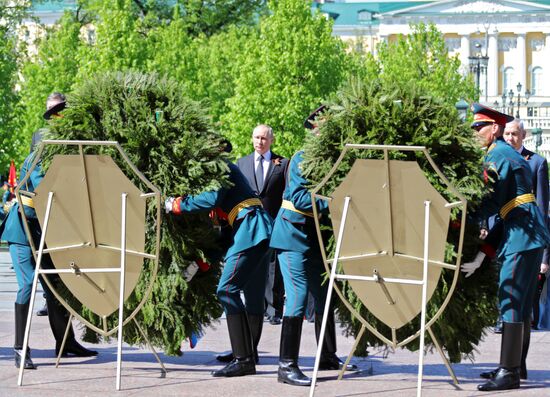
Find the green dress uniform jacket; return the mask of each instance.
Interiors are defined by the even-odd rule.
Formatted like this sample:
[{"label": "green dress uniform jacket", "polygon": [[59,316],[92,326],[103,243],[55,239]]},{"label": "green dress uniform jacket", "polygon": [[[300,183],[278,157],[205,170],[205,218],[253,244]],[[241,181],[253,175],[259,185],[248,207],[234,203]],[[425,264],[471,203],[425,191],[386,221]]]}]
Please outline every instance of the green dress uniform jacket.
[{"label": "green dress uniform jacket", "polygon": [[[313,217],[313,209],[311,195],[308,189],[309,182],[302,176],[301,165],[303,158],[303,151],[299,151],[291,158],[287,175],[287,182],[285,190],[283,194],[283,205],[280,209],[275,220],[274,228],[270,243],[271,247],[276,249],[294,251],[305,253],[311,249],[319,250],[318,240]],[[316,202],[319,213],[324,212],[328,209],[328,205],[326,201],[317,199]],[[289,202],[293,205],[294,210],[285,208]]]},{"label": "green dress uniform jacket", "polygon": [[[537,205],[536,201],[532,201],[510,205],[513,200],[533,192],[531,170],[527,161],[500,137],[488,150],[484,160],[485,175],[489,184],[488,178],[494,179],[493,186],[493,192],[483,200],[479,212],[482,216],[487,217],[498,214],[502,223],[502,234],[497,252],[498,257],[550,245],[550,236],[544,219]],[[507,204],[511,209],[503,217],[503,209]]]}]

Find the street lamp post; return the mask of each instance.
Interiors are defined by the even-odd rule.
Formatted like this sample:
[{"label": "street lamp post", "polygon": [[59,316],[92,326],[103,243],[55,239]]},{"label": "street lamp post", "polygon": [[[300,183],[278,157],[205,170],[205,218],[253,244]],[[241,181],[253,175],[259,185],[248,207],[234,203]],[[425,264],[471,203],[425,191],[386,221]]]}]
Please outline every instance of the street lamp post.
[{"label": "street lamp post", "polygon": [[481,74],[485,74],[487,70],[488,62],[489,57],[486,55],[482,55],[481,50],[481,44],[476,42],[475,46],[479,51],[473,56],[468,56],[469,62],[470,72],[475,75],[475,83],[478,90],[480,89],[480,80]]},{"label": "street lamp post", "polygon": [[535,148],[535,152],[538,152],[538,148],[541,146],[542,142],[542,129],[537,127],[538,128],[534,128],[531,132],[534,138]]},{"label": "street lamp post", "polygon": [[521,97],[521,91],[522,87],[521,83],[518,82],[517,87],[516,85],[517,93],[517,106],[516,115],[515,117],[519,119],[520,115],[519,114],[520,106],[523,105],[527,105],[530,95],[530,93],[528,89],[526,89],[524,94],[525,100],[522,104]]},{"label": "street lamp post", "polygon": [[[520,117],[520,107],[527,105],[530,97],[530,91],[525,89],[524,98],[525,98],[522,102],[521,92],[522,86],[519,82],[516,87],[516,94],[511,88],[508,93],[504,92],[501,97],[502,100],[501,105],[501,111],[508,114],[513,115],[514,113],[514,109],[516,110],[515,117],[519,119]],[[496,99],[494,102],[495,108],[499,108],[499,103]],[[508,103],[506,102],[508,99]]]}]

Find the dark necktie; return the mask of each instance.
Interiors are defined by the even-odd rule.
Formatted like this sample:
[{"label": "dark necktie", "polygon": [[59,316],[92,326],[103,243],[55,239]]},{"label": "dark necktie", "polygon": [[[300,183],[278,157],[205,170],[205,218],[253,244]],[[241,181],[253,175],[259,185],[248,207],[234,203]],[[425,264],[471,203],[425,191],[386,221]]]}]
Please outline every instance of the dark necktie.
[{"label": "dark necktie", "polygon": [[263,186],[264,180],[263,158],[261,154],[258,158],[258,165],[257,165],[255,174],[257,189],[258,195],[261,191]]}]

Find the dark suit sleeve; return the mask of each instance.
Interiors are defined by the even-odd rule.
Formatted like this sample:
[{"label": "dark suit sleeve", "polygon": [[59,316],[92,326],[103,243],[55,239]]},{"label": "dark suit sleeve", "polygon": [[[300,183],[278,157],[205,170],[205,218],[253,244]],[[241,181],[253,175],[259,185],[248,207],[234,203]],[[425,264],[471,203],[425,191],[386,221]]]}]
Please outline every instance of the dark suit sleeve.
[{"label": "dark suit sleeve", "polygon": [[[550,227],[548,215],[549,195],[548,163],[546,159],[543,159],[540,164],[537,168],[537,177],[536,196],[537,204],[541,212],[542,212],[543,218],[546,222],[547,227]],[[543,257],[542,263],[548,264],[549,258],[549,251],[547,247],[544,252]]]}]

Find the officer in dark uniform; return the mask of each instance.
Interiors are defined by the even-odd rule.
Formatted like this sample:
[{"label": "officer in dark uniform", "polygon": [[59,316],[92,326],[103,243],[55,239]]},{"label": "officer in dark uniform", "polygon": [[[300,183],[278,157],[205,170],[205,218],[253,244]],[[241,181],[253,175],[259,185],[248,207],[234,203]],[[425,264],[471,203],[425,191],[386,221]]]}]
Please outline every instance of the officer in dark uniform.
[{"label": "officer in dark uniform", "polygon": [[[484,161],[484,173],[487,183],[492,185],[492,192],[484,200],[477,214],[481,219],[498,214],[495,226],[490,230],[487,240],[491,242],[493,233],[500,233],[500,243],[496,252],[501,265],[498,296],[503,323],[500,363],[499,368],[491,372],[486,383],[478,385],[478,389],[482,391],[503,390],[519,388],[523,338],[525,325],[530,326],[531,307],[536,286],[536,280],[544,249],[550,242],[550,236],[533,192],[531,169],[527,161],[502,138],[504,126],[514,118],[479,104],[473,104],[474,120],[472,128],[476,130],[476,137],[487,151]],[[464,265],[470,275],[481,263],[479,254],[475,261]]]},{"label": "officer in dark uniform", "polygon": [[[308,290],[312,293],[315,303],[315,330],[318,344],[327,291],[327,284],[323,284],[324,267],[313,217],[311,195],[307,188],[308,182],[302,175],[301,167],[303,151],[299,151],[290,159],[282,205],[276,218],[270,246],[276,250],[281,269],[285,288],[286,302],[281,335],[278,377],[279,382],[295,385],[306,386],[311,385],[311,379],[302,373],[298,365],[299,350],[303,320],[307,304]],[[339,369],[343,363],[336,356],[336,341],[334,315],[332,311],[328,317],[327,325],[319,369]],[[326,107],[322,106],[310,114],[303,126],[317,134],[315,118],[324,111]],[[326,201],[317,200],[316,204],[319,212],[325,212],[328,208]],[[355,370],[355,365],[350,365],[348,369]]]},{"label": "officer in dark uniform", "polygon": [[[16,368],[23,361],[25,369],[36,369],[31,359],[30,348],[24,360],[21,359],[24,335],[36,263],[23,225],[23,220],[20,211],[20,206],[23,206],[35,247],[38,247],[41,237],[41,230],[31,198],[21,196],[22,202],[13,204],[4,222],[0,226],[0,238],[9,243],[9,249],[19,288],[17,293],[15,305],[15,340],[14,347]],[[42,286],[46,294],[49,322],[56,341],[56,356],[59,352],[69,318],[67,311],[57,300],[49,289],[47,284],[41,280]],[[98,355],[96,351],[88,350],[76,341],[72,327],[71,327],[64,347],[63,356],[70,354],[82,357]],[[62,94],[54,93],[48,97],[47,108],[44,118],[48,119],[62,110],[65,106],[65,99]],[[21,180],[26,176],[34,160],[35,153],[34,149],[40,140],[43,131],[39,131],[33,135],[31,146],[31,153],[25,160],[21,168],[20,175]],[[32,193],[44,177],[39,162],[27,180],[24,190]],[[49,254],[43,254],[41,266],[46,269],[53,269],[54,267]],[[60,279],[55,276],[47,276],[51,282],[56,283]]]},{"label": "officer in dark uniform", "polygon": [[[264,296],[267,270],[271,252],[269,245],[272,227],[272,220],[264,209],[258,197],[250,187],[244,176],[234,164],[228,162],[230,180],[234,187],[214,191],[204,192],[196,196],[187,196],[166,199],[166,211],[178,215],[184,213],[207,211],[218,208],[225,212],[233,232],[233,238],[225,256],[225,264],[217,290],[217,294],[224,308],[232,350],[233,360],[223,368],[211,374],[216,377],[228,377],[255,374],[256,353],[257,342],[264,314]],[[241,301],[240,292],[244,293],[246,305]]]}]

